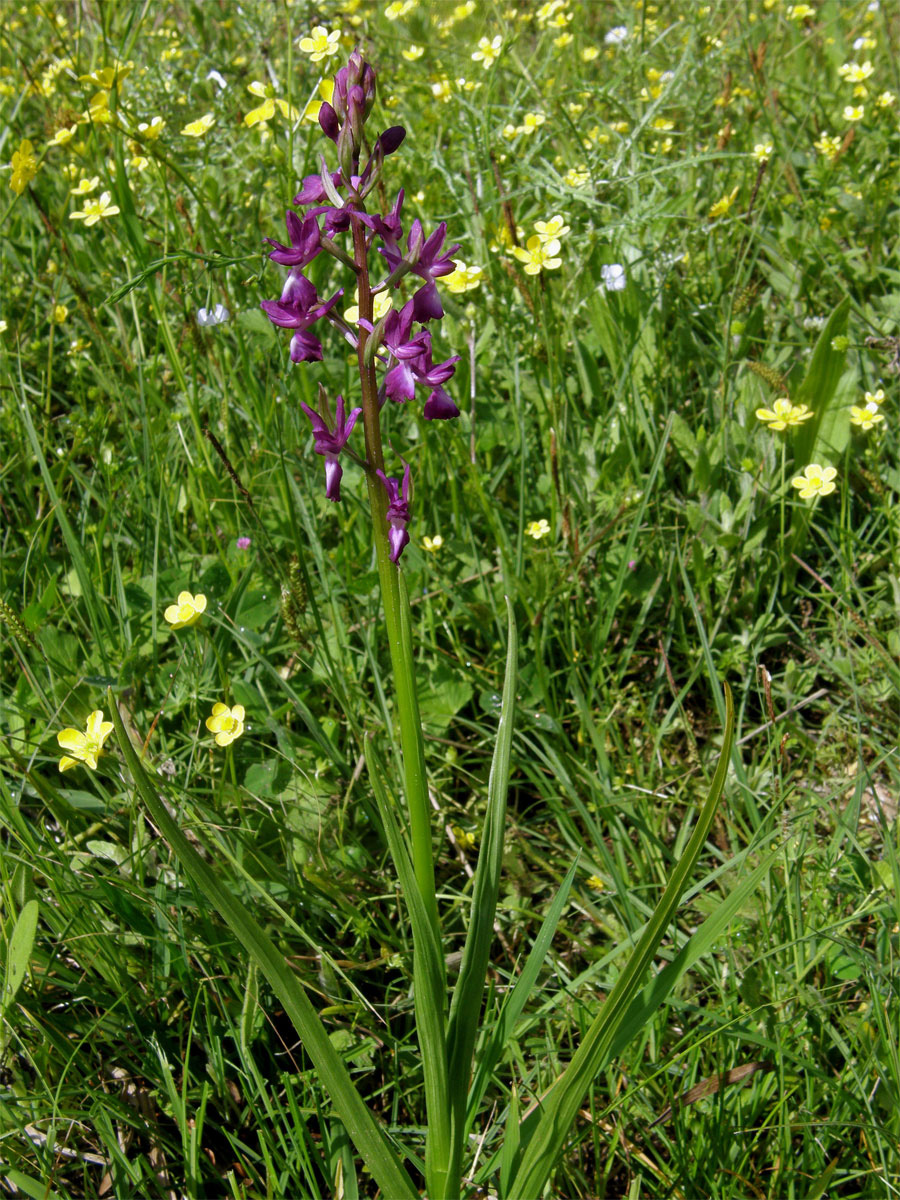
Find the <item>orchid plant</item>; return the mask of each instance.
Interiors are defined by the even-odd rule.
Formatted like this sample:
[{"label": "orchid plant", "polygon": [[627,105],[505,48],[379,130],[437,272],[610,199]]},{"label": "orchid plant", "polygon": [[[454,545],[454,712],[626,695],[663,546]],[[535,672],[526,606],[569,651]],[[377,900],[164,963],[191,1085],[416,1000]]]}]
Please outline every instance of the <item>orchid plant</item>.
[{"label": "orchid plant", "polygon": [[[322,159],[322,172],[304,179],[286,220],[288,245],[269,239],[271,260],[289,269],[280,297],[261,304],[273,324],[291,331],[290,356],[294,363],[322,361],[324,347],[313,327],[331,324],[356,351],[360,404],[335,397],[333,416],[324,388],[319,388],[318,410],[301,405],[311,424],[314,452],[324,458],[326,498],[341,501],[342,456],[361,427],[364,451],[353,455],[365,471],[398,716],[403,799],[392,798],[372,740],[365,743],[369,775],[402,891],[413,936],[414,997],[427,1112],[424,1163],[414,1147],[390,1136],[363,1101],[304,988],[270,938],[181,831],[144,770],[112,705],[119,743],[148,809],[195,883],[226,920],[264,974],[292,1020],[348,1134],[385,1197],[395,1200],[426,1194],[431,1200],[455,1200],[485,1185],[503,1197],[529,1199],[543,1194],[587,1090],[601,1069],[641,1027],[692,960],[686,951],[642,994],[641,984],[709,832],[729,761],[732,722],[730,693],[726,690],[727,719],[719,766],[692,836],[651,919],[568,1066],[522,1113],[513,1087],[506,1109],[486,1119],[482,1103],[544,962],[575,872],[574,862],[512,987],[496,1012],[483,1012],[501,874],[516,683],[516,631],[510,604],[506,677],[466,940],[458,978],[448,987],[435,872],[423,736],[417,698],[409,603],[399,563],[410,538],[412,482],[409,462],[387,474],[380,420],[385,403],[411,403],[424,394],[424,420],[453,419],[459,410],[445,389],[459,356],[434,364],[431,329],[444,316],[437,282],[455,269],[443,222],[427,237],[420,221],[413,220],[404,239],[402,189],[387,212],[368,211],[372,198],[383,194],[384,165],[404,141],[405,129],[391,126],[369,142],[366,127],[376,100],[376,73],[356,51],[335,76],[332,100],[321,105],[318,122],[335,149],[337,170]],[[332,256],[347,269],[359,301],[354,321],[338,309],[344,288],[324,300],[303,272],[321,253]],[[229,740],[241,733],[243,712],[217,705],[207,725]],[[480,1162],[481,1144],[490,1149]]]}]

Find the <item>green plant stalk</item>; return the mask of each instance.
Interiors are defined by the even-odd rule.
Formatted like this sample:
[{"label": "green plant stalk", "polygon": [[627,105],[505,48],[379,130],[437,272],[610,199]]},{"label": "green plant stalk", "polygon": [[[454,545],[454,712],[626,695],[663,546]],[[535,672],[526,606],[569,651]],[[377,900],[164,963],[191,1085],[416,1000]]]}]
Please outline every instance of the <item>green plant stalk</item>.
[{"label": "green plant stalk", "polygon": [[[436,945],[442,945],[436,897],[430,809],[425,768],[424,747],[415,676],[409,601],[400,572],[390,558],[387,516],[387,494],[375,471],[384,470],[375,361],[366,362],[367,331],[359,325],[358,361],[366,452],[366,477],[381,591],[398,712],[403,778],[409,825],[412,862],[419,899]],[[414,993],[423,1063],[428,1127],[426,1146],[426,1179],[430,1200],[440,1200],[453,1194],[448,1190],[451,1158],[450,1110],[447,1080],[446,1015],[446,974],[441,956],[439,971],[422,969],[425,959],[417,954],[414,958]],[[373,321],[374,303],[369,280],[365,228],[357,219],[353,221],[353,238],[360,320]]]},{"label": "green plant stalk", "polygon": [[418,1200],[418,1193],[397,1155],[354,1086],[347,1069],[304,990],[271,938],[220,880],[211,866],[198,854],[169,813],[143,767],[125,731],[112,690],[107,689],[107,699],[120,748],[136,786],[153,821],[173,849],[196,888],[217,911],[260,968],[293,1023],[341,1121],[384,1195],[404,1200]]},{"label": "green plant stalk", "polygon": [[558,1159],[587,1089],[605,1062],[616,1035],[640,989],[642,977],[653,958],[666,929],[676,910],[689,875],[701,853],[712,824],[730,764],[734,719],[734,709],[730,687],[724,683],[726,713],[722,747],[716,772],[695,829],[640,940],[570,1063],[522,1123],[524,1154],[507,1193],[511,1198],[540,1197]]}]

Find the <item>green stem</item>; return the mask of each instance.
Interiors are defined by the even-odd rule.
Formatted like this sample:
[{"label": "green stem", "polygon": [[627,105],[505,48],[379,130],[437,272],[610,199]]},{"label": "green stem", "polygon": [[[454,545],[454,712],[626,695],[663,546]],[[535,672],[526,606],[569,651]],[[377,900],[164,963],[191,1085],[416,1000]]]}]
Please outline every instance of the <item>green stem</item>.
[{"label": "green stem", "polygon": [[[421,903],[437,946],[441,944],[436,896],[430,808],[424,758],[424,745],[417,693],[408,596],[396,564],[391,562],[387,518],[388,496],[376,472],[384,467],[375,361],[366,362],[367,331],[360,324],[358,354],[366,454],[366,478],[373,525],[373,533],[397,704],[404,787],[408,815],[413,869]],[[423,1059],[428,1125],[426,1152],[426,1178],[429,1200],[452,1200],[459,1192],[458,1180],[452,1180],[446,1041],[446,980],[441,959],[441,979],[425,967],[420,951],[414,955],[415,999]],[[365,225],[353,219],[353,240],[360,321],[373,322],[374,306],[368,270]]]}]

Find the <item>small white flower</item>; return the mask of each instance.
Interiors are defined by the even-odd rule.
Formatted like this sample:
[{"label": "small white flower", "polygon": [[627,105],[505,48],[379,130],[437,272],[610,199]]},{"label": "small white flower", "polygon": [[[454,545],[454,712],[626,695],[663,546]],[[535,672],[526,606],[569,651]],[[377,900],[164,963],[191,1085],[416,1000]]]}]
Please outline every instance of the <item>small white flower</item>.
[{"label": "small white flower", "polygon": [[223,91],[227,89],[228,85],[226,80],[218,70],[213,69],[209,71],[206,77],[207,80],[213,80],[216,84],[219,90]]},{"label": "small white flower", "polygon": [[205,308],[199,308],[197,315],[197,323],[201,326],[214,326],[226,322],[230,319],[230,312],[222,305],[218,303],[212,311]]},{"label": "small white flower", "polygon": [[806,331],[819,331],[824,327],[826,320],[824,316],[809,316],[803,319],[803,326]]},{"label": "small white flower", "polygon": [[626,283],[626,276],[624,267],[619,264],[613,264],[611,265],[603,265],[601,269],[601,275],[607,291],[614,292],[624,290]]},{"label": "small white flower", "polygon": [[605,45],[619,45],[628,39],[628,29],[624,26],[617,26],[608,31],[604,38]]}]

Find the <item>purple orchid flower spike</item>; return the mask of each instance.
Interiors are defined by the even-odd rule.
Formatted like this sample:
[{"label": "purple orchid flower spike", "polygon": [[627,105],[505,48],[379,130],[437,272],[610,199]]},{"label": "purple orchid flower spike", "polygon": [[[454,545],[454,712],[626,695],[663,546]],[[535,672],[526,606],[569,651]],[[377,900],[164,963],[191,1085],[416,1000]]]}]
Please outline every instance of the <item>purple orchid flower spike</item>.
[{"label": "purple orchid flower spike", "polygon": [[410,540],[407,528],[410,519],[409,504],[409,490],[410,470],[409,465],[405,463],[402,487],[395,478],[386,476],[383,471],[377,469],[376,473],[386,490],[389,502],[386,515],[389,526],[388,536],[391,548],[390,559],[394,564],[398,561],[403,550]]},{"label": "purple orchid flower spike", "polygon": [[320,302],[314,285],[303,276],[298,267],[294,267],[289,274],[279,301],[262,301],[261,306],[275,326],[296,329],[291,341],[291,358],[293,362],[322,360],[322,348],[319,339],[306,331],[312,324],[330,311],[344,293],[342,288],[328,301]]},{"label": "purple orchid flower spike", "polygon": [[345,406],[342,394],[336,397],[335,426],[331,430],[324,418],[318,413],[303,402],[299,403],[313,425],[314,449],[316,453],[325,456],[326,498],[337,503],[340,499],[340,482],[342,475],[342,468],[338,459],[339,454],[346,444],[357,420],[362,413],[362,407],[354,408],[345,419]]},{"label": "purple orchid flower spike", "polygon": [[286,211],[286,223],[291,247],[286,247],[272,238],[267,237],[263,239],[275,248],[269,255],[270,259],[282,265],[301,267],[308,265],[320,253],[321,245],[318,224],[315,215],[308,215],[302,220],[293,211]]}]

